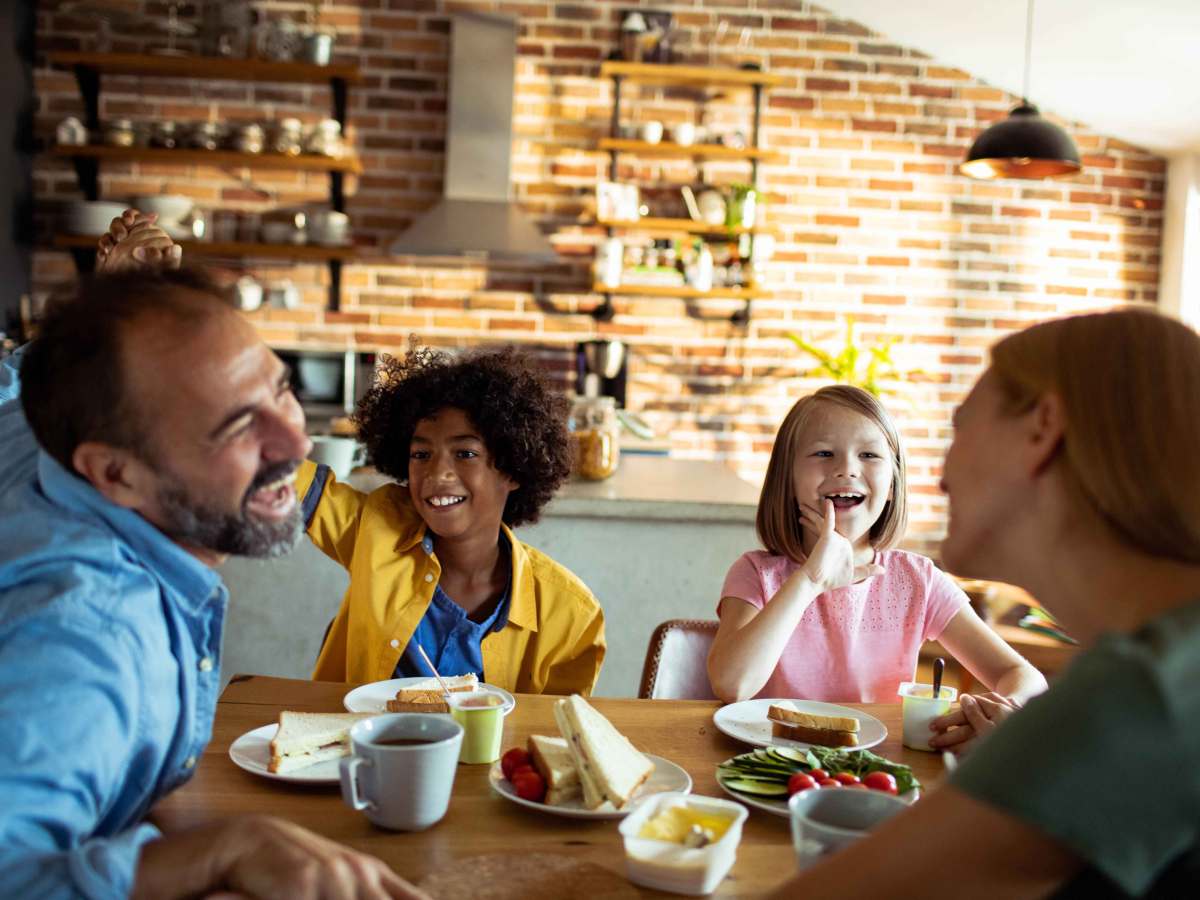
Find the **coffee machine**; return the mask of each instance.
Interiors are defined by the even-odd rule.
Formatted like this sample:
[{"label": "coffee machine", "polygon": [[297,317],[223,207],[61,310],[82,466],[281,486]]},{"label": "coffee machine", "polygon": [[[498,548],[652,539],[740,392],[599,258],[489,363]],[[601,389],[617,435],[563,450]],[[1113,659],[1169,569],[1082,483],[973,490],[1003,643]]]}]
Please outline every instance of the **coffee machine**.
[{"label": "coffee machine", "polygon": [[608,396],[614,398],[617,408],[624,408],[626,399],[627,363],[626,347],[622,342],[613,340],[589,340],[577,344],[575,365],[576,375],[575,389],[577,394],[585,396]]}]

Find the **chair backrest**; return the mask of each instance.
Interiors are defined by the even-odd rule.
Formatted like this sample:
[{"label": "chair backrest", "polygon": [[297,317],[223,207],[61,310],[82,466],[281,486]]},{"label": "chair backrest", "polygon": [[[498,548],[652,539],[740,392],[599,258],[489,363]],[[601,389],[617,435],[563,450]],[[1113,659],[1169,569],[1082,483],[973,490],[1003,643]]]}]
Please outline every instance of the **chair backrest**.
[{"label": "chair backrest", "polygon": [[719,624],[718,620],[694,620],[679,619],[665,621],[655,629],[648,645],[638,697],[644,699],[717,699],[712,691],[707,671],[707,657]]}]

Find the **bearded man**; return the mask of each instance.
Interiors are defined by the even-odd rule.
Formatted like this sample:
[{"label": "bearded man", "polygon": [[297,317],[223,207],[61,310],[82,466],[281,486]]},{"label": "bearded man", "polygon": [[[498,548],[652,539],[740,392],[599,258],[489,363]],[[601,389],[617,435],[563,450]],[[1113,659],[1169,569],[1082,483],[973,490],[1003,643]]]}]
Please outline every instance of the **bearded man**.
[{"label": "bearded man", "polygon": [[219,655],[227,592],[214,570],[230,553],[263,557],[287,553],[303,531],[292,478],[310,446],[286,368],[203,274],[173,270],[179,250],[151,221],[131,214],[114,225],[98,254],[102,275],[47,313],[36,339],[0,366],[0,659],[0,897],[191,897],[222,889],[253,897],[385,898],[421,896],[381,863],[285,822],[256,816],[164,836],[144,818],[155,801],[187,780],[209,739],[219,691]]}]

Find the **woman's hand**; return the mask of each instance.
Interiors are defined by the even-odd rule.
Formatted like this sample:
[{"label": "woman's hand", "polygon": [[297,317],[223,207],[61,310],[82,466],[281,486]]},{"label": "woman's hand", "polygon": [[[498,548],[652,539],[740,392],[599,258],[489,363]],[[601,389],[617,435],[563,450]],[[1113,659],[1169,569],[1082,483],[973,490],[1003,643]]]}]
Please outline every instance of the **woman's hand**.
[{"label": "woman's hand", "polygon": [[1012,699],[990,692],[978,695],[964,694],[959,697],[959,708],[933,720],[930,724],[934,733],[929,742],[937,750],[949,750],[957,755],[968,752],[977,740],[989,734],[1010,715],[1021,707]]},{"label": "woman's hand", "polygon": [[111,221],[109,231],[101,237],[97,250],[96,271],[100,273],[113,273],[141,267],[179,268],[182,257],[182,249],[157,223],[157,214],[143,214],[135,209],[128,209]]},{"label": "woman's hand", "polygon": [[883,568],[874,562],[855,566],[854,557],[854,548],[850,541],[835,530],[835,511],[832,501],[825,499],[823,512],[810,504],[800,504],[800,514],[803,525],[818,535],[818,540],[810,552],[803,568],[805,576],[822,592],[846,586],[883,573]]}]

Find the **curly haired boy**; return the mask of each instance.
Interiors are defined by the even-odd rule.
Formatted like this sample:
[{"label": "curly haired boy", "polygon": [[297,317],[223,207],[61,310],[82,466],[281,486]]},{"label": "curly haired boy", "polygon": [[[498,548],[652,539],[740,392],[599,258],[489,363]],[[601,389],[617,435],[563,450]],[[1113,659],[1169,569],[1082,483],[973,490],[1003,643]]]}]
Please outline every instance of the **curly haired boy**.
[{"label": "curly haired boy", "polygon": [[412,349],[404,359],[385,358],[376,384],[361,401],[354,419],[376,469],[398,481],[366,494],[337,482],[327,467],[307,462],[300,468],[297,485],[308,535],[320,550],[350,571],[350,585],[322,646],[313,677],[319,680],[365,682],[429,674],[416,648],[419,643],[442,675],[475,674],[492,685],[523,693],[591,693],[605,654],[603,615],[596,599],[576,575],[515,537],[510,528],[534,521],[570,471],[565,398],[550,389],[533,363],[513,348],[472,351],[456,357],[428,349]]}]

